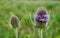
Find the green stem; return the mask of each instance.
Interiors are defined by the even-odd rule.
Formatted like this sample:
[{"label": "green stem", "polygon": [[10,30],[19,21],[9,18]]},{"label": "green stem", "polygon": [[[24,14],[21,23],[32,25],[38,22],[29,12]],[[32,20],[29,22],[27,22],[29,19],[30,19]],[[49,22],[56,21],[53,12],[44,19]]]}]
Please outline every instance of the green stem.
[{"label": "green stem", "polygon": [[16,38],[18,38],[18,28],[16,28],[15,34]]},{"label": "green stem", "polygon": [[43,38],[43,31],[42,33],[43,30],[42,29],[38,29],[39,38]]}]

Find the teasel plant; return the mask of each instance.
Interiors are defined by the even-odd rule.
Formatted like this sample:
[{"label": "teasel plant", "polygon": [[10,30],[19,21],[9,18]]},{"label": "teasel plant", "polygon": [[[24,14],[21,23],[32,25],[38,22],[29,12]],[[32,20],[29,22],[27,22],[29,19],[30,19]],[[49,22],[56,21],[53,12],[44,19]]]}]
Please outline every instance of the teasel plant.
[{"label": "teasel plant", "polygon": [[18,30],[20,27],[20,22],[17,16],[13,15],[11,15],[9,19],[9,24],[10,28],[16,29],[15,30],[15,34],[16,38],[18,38]]},{"label": "teasel plant", "polygon": [[36,12],[36,14],[34,14],[34,20],[32,20],[31,16],[32,17],[30,13],[30,17],[31,22],[34,26],[38,28],[37,31],[38,29],[39,38],[48,38],[47,33],[48,23],[50,18],[50,14],[49,16],[47,9],[46,11],[46,8],[42,7],[39,7]]}]

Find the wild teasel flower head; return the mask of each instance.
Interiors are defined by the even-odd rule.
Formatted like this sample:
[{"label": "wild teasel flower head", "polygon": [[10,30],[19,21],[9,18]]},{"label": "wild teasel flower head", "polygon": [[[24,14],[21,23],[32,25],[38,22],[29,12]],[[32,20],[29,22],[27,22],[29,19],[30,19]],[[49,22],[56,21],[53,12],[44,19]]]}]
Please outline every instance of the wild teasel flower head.
[{"label": "wild teasel flower head", "polygon": [[20,22],[17,16],[13,15],[12,15],[9,20],[9,24],[11,28],[15,28],[20,27],[19,24],[20,26]]},{"label": "wild teasel flower head", "polygon": [[34,18],[36,22],[36,26],[42,28],[44,28],[48,25],[45,24],[47,24],[49,20],[49,16],[47,10],[44,8],[38,8],[38,9],[35,16],[34,17]]}]

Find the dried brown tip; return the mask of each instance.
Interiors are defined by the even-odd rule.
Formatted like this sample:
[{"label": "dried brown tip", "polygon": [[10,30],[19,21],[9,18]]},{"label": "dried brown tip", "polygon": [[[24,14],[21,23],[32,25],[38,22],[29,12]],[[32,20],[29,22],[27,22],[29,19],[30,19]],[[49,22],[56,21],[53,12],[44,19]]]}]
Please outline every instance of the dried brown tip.
[{"label": "dried brown tip", "polygon": [[43,7],[39,7],[36,12],[36,13],[41,15],[48,14],[47,10],[45,10],[47,9]]}]

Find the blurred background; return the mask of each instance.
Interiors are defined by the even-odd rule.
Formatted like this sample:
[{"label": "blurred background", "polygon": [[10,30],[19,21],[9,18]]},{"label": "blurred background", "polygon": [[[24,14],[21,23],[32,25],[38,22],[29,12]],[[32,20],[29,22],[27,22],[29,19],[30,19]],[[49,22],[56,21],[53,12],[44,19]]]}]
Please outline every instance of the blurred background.
[{"label": "blurred background", "polygon": [[12,30],[9,26],[9,19],[12,14],[16,15],[19,19],[21,23],[21,28],[18,29],[19,34],[18,32],[19,36],[19,38],[39,38],[39,37],[38,33],[37,28],[35,28],[33,24],[32,24],[30,19],[30,15],[31,13],[31,18],[34,22],[34,18],[33,20],[34,16],[35,12],[36,13],[37,8],[41,7],[45,7],[48,11],[48,12],[50,15],[50,20],[48,24],[49,28],[47,30],[47,34],[48,34],[47,38],[60,38],[60,2],[58,1],[41,1],[43,2],[39,1],[23,1],[9,0],[0,0],[0,38],[15,38],[15,30],[13,27]]}]

